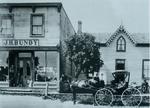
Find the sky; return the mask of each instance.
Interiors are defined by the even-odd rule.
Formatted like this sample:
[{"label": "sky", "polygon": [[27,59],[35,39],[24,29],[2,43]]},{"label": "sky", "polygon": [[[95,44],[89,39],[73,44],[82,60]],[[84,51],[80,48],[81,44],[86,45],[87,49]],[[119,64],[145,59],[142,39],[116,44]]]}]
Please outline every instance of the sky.
[{"label": "sky", "polygon": [[105,32],[110,33],[115,32],[118,27],[122,24],[129,33],[149,33],[150,29],[149,24],[150,26],[150,20],[149,22],[150,16],[150,0],[0,0],[0,2],[30,2],[42,2],[46,1],[51,2],[55,1],[56,2],[60,1],[63,5],[70,20],[76,31],[77,31],[77,26],[78,20],[81,20],[82,22],[82,27],[83,32],[96,33],[103,33]]},{"label": "sky", "polygon": [[150,7],[149,0],[62,0],[62,2],[67,14],[73,25],[76,31],[77,29],[77,24],[78,20],[81,20],[82,22],[82,28],[83,32],[98,33],[102,33],[106,32],[110,33],[115,32],[115,31],[121,24],[124,25],[124,26],[128,32],[133,33],[149,33],[149,29],[150,21],[149,23],[150,16],[150,12],[149,14]]}]

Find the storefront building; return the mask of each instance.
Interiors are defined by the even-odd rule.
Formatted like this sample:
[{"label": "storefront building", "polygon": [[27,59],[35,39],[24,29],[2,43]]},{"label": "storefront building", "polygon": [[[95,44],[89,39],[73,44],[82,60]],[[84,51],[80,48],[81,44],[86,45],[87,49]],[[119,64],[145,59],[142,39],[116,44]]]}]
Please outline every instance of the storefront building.
[{"label": "storefront building", "polygon": [[1,1],[0,6],[0,87],[23,87],[27,88],[30,87],[37,88],[41,88],[45,87],[47,81],[49,83],[49,87],[59,92],[59,80],[62,73],[67,72],[70,74],[71,70],[68,70],[64,67],[69,67],[71,63],[66,63],[66,59],[63,55],[64,39],[74,34],[75,32],[73,27],[61,3],[57,2],[53,3],[52,2],[46,3],[48,2],[32,3],[33,2],[25,3],[13,3],[13,0],[11,3],[7,2],[7,3]]}]

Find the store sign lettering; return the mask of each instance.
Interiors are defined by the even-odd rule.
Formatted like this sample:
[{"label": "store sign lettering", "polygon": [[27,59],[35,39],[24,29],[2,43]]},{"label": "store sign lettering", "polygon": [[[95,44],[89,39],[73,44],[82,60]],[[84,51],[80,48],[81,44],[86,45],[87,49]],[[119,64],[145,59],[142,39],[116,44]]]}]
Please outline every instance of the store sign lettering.
[{"label": "store sign lettering", "polygon": [[2,45],[5,46],[39,46],[39,40],[37,39],[5,39],[3,40],[2,41]]}]

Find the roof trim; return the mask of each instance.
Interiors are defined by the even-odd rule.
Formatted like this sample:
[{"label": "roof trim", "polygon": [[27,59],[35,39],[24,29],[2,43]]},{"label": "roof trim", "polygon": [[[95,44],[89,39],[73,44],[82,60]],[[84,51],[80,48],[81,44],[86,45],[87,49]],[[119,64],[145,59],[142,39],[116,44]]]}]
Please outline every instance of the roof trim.
[{"label": "roof trim", "polygon": [[120,25],[118,29],[113,33],[106,43],[106,44],[108,47],[113,40],[114,40],[119,33],[125,33],[129,40],[135,45],[137,43],[135,41],[126,30],[123,25]]},{"label": "roof trim", "polygon": [[18,7],[30,7],[34,6],[43,7],[49,7],[53,6],[58,7],[56,6],[60,6],[63,4],[60,2],[51,2],[53,3],[46,2],[48,3],[45,2],[43,3],[0,3],[0,6],[3,7],[11,7],[9,6]]},{"label": "roof trim", "polygon": [[138,43],[137,42],[136,47],[150,47],[150,43]]},{"label": "roof trim", "polygon": [[59,13],[62,7],[62,3],[60,2],[54,2],[52,3],[0,3],[0,7],[5,7],[9,8],[9,12],[11,13],[13,8],[16,7],[22,8],[23,6],[23,8],[26,7],[26,8],[31,7],[33,12],[35,12],[36,7],[56,7],[58,10]]},{"label": "roof trim", "polygon": [[94,42],[97,44],[101,47],[107,47],[106,43],[104,43]]}]

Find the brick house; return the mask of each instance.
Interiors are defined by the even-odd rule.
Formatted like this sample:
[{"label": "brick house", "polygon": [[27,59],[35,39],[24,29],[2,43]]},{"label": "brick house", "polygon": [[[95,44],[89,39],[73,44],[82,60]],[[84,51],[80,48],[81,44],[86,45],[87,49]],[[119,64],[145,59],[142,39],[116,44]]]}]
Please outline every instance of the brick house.
[{"label": "brick house", "polygon": [[47,81],[49,83],[49,87],[55,91],[59,91],[59,81],[61,74],[65,72],[69,75],[71,71],[71,63],[66,60],[63,53],[64,48],[63,43],[64,45],[64,39],[71,35],[75,34],[75,31],[62,5],[62,3],[58,2],[54,2],[43,0],[42,1],[36,0],[33,2],[32,0],[28,0],[28,2],[11,0],[9,1],[2,0],[0,3],[0,87],[26,87],[41,88],[45,87]]},{"label": "brick house", "polygon": [[99,73],[100,78],[105,80],[105,83],[111,83],[109,82],[113,79],[112,76],[112,72],[114,72],[118,70],[125,70],[130,72],[130,84],[131,82],[135,82],[140,85],[143,79],[149,80],[150,78],[150,38],[148,33],[134,33],[130,34],[124,27],[122,24],[115,32],[111,34],[107,33],[92,34],[96,37],[96,41],[100,44],[101,48],[100,46],[101,57],[104,62],[104,64],[102,68],[100,70],[100,75]]}]

